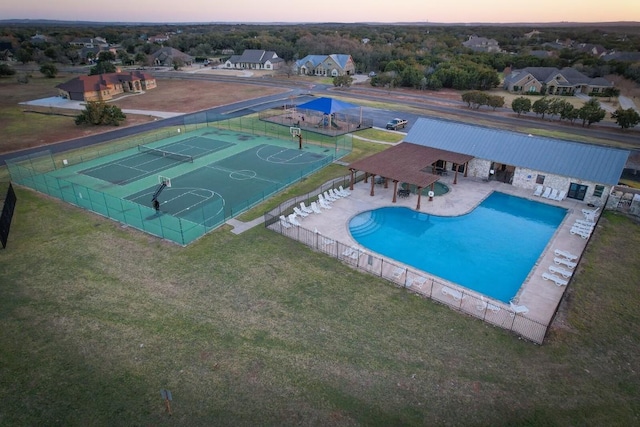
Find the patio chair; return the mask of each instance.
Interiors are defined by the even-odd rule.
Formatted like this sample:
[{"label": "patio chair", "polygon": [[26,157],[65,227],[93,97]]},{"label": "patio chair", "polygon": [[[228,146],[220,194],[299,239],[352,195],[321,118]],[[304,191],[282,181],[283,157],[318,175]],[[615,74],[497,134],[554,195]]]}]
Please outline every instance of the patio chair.
[{"label": "patio chair", "polygon": [[556,200],[556,199],[558,195],[558,190],[554,188],[553,188],[551,192],[548,197],[551,200]]},{"label": "patio chair", "polygon": [[328,191],[325,191],[323,194],[324,198],[330,202],[333,202],[339,199],[340,198],[336,198],[330,195]]},{"label": "patio chair", "polygon": [[460,301],[466,297],[459,291],[450,288],[446,286],[442,288],[442,292],[444,295],[452,297],[455,301]]},{"label": "patio chair", "polygon": [[541,274],[544,280],[552,281],[558,286],[566,286],[568,283],[568,281],[563,279],[556,275],[551,273],[545,272]]},{"label": "patio chair", "polygon": [[318,207],[317,203],[314,201],[315,202],[311,202],[311,209],[314,213],[319,214],[323,213],[322,212]]},{"label": "patio chair", "polygon": [[301,211],[302,211],[309,214],[313,213],[313,210],[309,207],[307,207],[304,201],[300,203],[300,207]]},{"label": "patio chair", "polygon": [[573,272],[562,267],[555,265],[550,265],[549,267],[549,271],[554,274],[556,273],[561,275],[565,279],[570,277],[574,273]]},{"label": "patio chair", "polygon": [[537,197],[541,196],[544,189],[544,186],[542,185],[538,185],[535,190],[533,194],[533,195]]},{"label": "patio chair", "polygon": [[510,303],[511,315],[512,317],[516,315],[517,314],[525,314],[529,312],[529,308],[524,305],[518,305],[511,301]]},{"label": "patio chair", "polygon": [[566,191],[560,191],[557,196],[554,200],[559,201],[563,201],[566,196]]},{"label": "patio chair", "polygon": [[292,225],[299,226],[301,225],[299,221],[296,219],[296,215],[294,214],[290,214],[288,217],[288,222],[292,224]]},{"label": "patio chair", "polygon": [[550,194],[551,194],[552,188],[550,187],[546,187],[546,190],[545,188],[544,192],[541,197],[545,198],[549,198]]},{"label": "patio chair", "polygon": [[284,215],[280,215],[280,224],[285,228],[291,228],[291,223],[290,225]]},{"label": "patio chair", "polygon": [[318,202],[319,206],[324,209],[332,209],[332,208],[328,202],[323,198],[320,198],[319,196]]},{"label": "patio chair", "polygon": [[333,197],[337,200],[343,197],[345,197],[338,193],[332,188],[332,189],[327,190],[329,191],[329,195]]},{"label": "patio chair", "polygon": [[[318,196],[319,203],[320,202],[324,202],[326,204],[331,204],[331,200],[327,198],[321,193]],[[322,203],[321,204],[322,206]]]},{"label": "patio chair", "polygon": [[571,253],[570,252],[559,249],[555,249],[553,253],[557,256],[561,256],[571,261],[573,261],[577,260],[578,256]]},{"label": "patio chair", "polygon": [[479,311],[491,310],[493,313],[498,313],[501,309],[500,307],[491,303],[482,296],[481,295],[481,299],[478,303],[476,307]]},{"label": "patio chair", "polygon": [[564,265],[568,268],[570,269],[574,269],[577,265],[577,263],[568,260],[568,259],[556,257],[554,259],[554,263],[557,265]]},{"label": "patio chair", "polygon": [[591,234],[591,230],[590,230],[580,227],[573,226],[570,230],[571,235],[577,235],[584,239],[585,239],[589,238]]},{"label": "patio chair", "polygon": [[343,186],[339,186],[339,187],[338,191],[346,196],[352,195],[350,191],[343,188]]},{"label": "patio chair", "polygon": [[297,207],[295,207],[293,208],[295,215],[303,218],[309,216],[309,214],[305,212],[304,212],[299,208]]},{"label": "patio chair", "polygon": [[410,287],[414,285],[412,284],[418,284],[416,285],[422,286],[426,284],[427,280],[427,278],[422,276],[414,276],[408,285]]},{"label": "patio chair", "polygon": [[407,270],[401,267],[396,267],[393,272],[393,277],[396,279],[400,279],[405,273],[406,271]]}]

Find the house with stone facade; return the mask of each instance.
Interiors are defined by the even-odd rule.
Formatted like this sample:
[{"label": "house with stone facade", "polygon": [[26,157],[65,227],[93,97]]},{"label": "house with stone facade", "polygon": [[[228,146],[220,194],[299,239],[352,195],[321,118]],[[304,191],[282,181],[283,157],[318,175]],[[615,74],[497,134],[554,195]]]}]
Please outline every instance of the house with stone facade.
[{"label": "house with stone facade", "polygon": [[355,74],[355,63],[351,55],[343,54],[333,54],[329,55],[309,55],[295,62],[294,67],[294,73],[302,75],[307,75],[333,77]]},{"label": "house with stone facade", "polygon": [[149,74],[139,71],[133,71],[129,72],[120,72],[97,75],[87,75],[79,76],[56,86],[58,90],[59,96],[70,100],[81,101],[107,101],[123,93],[140,92],[153,89],[157,87],[156,79]]},{"label": "house with stone facade", "polygon": [[570,67],[566,67],[560,70],[554,67],[527,67],[520,70],[513,70],[509,75],[505,77],[503,87],[510,92],[521,93],[542,93],[550,95],[573,95],[577,93],[583,93],[591,96],[601,94],[608,88],[613,87],[613,83],[601,77],[591,78]]},{"label": "house with stone facade", "polygon": [[224,68],[232,69],[255,70],[275,70],[280,68],[284,62],[283,58],[279,58],[275,52],[262,50],[251,49],[247,49],[240,55],[232,55],[224,64]]}]

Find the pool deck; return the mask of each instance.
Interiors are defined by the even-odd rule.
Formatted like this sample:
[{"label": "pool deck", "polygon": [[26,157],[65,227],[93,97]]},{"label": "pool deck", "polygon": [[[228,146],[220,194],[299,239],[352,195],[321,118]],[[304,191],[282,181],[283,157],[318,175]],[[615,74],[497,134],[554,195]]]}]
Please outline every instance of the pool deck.
[{"label": "pool deck", "polygon": [[[420,212],[443,216],[456,216],[470,212],[495,190],[500,192],[566,208],[569,211],[515,297],[516,304],[526,306],[529,310],[526,317],[546,325],[550,324],[553,316],[567,286],[557,286],[554,282],[543,279],[542,274],[549,271],[547,267],[554,265],[555,249],[567,251],[580,257],[586,246],[588,240],[571,234],[570,230],[576,219],[585,219],[581,209],[588,208],[584,203],[570,199],[566,199],[560,202],[533,196],[533,191],[516,188],[509,184],[458,177],[458,183],[453,186],[453,177],[445,176],[440,180],[450,188],[449,192],[430,201],[426,196],[422,196]],[[361,246],[351,237],[348,227],[349,220],[360,212],[386,206],[403,206],[416,210],[418,197],[414,194],[407,198],[397,198],[397,203],[392,203],[393,193],[393,183],[386,190],[382,184],[376,184],[374,188],[375,196],[370,195],[371,183],[356,183],[350,196],[333,202],[330,210],[322,210],[322,214],[312,214],[300,220],[303,227],[312,230],[316,230],[326,237],[350,245]],[[509,305],[498,301],[490,301],[496,305],[509,311]],[[465,292],[474,294],[474,291],[463,288]],[[445,283],[450,283],[443,279],[437,278]],[[426,276],[434,276],[425,272]]]}]

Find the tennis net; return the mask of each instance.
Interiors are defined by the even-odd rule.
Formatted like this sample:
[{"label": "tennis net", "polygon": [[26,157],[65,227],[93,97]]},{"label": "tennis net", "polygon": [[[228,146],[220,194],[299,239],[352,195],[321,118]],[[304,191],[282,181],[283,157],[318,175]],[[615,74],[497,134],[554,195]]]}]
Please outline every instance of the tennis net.
[{"label": "tennis net", "polygon": [[193,163],[193,157],[188,155],[180,154],[158,149],[152,148],[142,145],[138,145],[138,151],[144,153],[162,157],[165,157],[183,162],[189,162]]}]

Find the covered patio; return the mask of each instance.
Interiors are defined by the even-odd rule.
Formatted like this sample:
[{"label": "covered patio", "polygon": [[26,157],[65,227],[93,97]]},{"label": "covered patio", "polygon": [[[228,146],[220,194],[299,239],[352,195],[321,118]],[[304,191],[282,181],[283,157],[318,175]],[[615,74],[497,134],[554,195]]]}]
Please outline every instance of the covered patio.
[{"label": "covered patio", "polygon": [[[467,164],[474,156],[403,142],[379,153],[352,163],[349,166],[351,173],[350,189],[353,190],[356,170],[365,172],[365,184],[371,177],[370,190],[370,195],[375,196],[375,182],[383,183],[384,188],[388,188],[389,179],[394,183],[392,203],[396,203],[399,194],[398,183],[404,183],[416,186],[418,197],[416,209],[420,211],[422,189],[430,187],[433,192],[435,182],[439,180],[441,175],[448,175],[450,170],[453,174],[453,185],[457,184],[458,173],[462,173],[467,176]],[[433,200],[431,192],[429,200]],[[451,163],[451,168],[447,167]],[[376,180],[377,175],[380,179]]]}]

